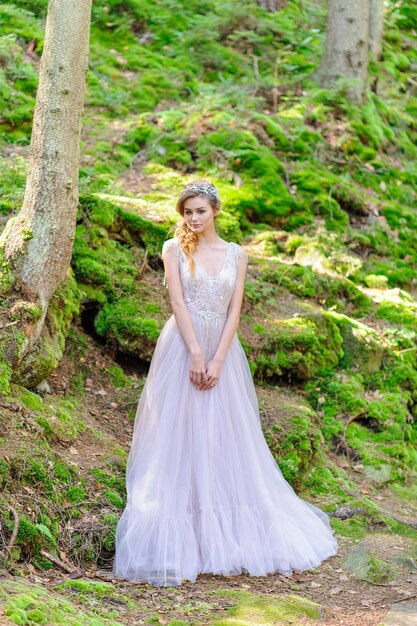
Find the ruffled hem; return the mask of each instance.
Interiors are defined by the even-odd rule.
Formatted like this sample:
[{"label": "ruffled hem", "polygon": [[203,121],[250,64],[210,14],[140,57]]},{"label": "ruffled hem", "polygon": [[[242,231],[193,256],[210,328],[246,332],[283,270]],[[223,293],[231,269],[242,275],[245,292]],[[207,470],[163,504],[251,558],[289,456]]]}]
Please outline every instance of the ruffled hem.
[{"label": "ruffled hem", "polygon": [[118,547],[113,569],[114,577],[137,582],[147,582],[157,586],[180,585],[185,579],[193,583],[201,572],[228,576],[248,573],[252,576],[263,576],[276,571],[289,577],[296,571],[316,568],[321,562],[336,553],[336,542],[325,513],[303,501],[299,500],[300,506],[296,517],[281,510],[266,509],[261,511],[258,506],[202,507],[182,516],[161,516],[143,513],[128,504],[118,525],[116,536]]}]

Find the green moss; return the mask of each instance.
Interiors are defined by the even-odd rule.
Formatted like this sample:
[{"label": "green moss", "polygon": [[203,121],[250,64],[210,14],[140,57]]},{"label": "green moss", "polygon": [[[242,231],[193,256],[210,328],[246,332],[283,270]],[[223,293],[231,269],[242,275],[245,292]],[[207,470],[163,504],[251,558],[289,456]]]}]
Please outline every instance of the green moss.
[{"label": "green moss", "polygon": [[133,610],[137,609],[137,604],[125,594],[118,591],[112,584],[98,581],[78,579],[79,580],[67,580],[57,585],[56,588],[59,591],[72,591],[77,597],[77,601],[81,600],[88,605],[92,605],[93,603],[102,602],[107,599],[109,603],[117,604],[128,610]]},{"label": "green moss", "polygon": [[340,365],[348,368],[354,366],[359,367],[368,373],[372,373],[378,370],[381,366],[382,360],[386,347],[385,343],[381,336],[372,328],[360,322],[340,313],[333,311],[327,313],[336,323],[340,331],[343,342],[342,344],[343,354]]},{"label": "green moss", "polygon": [[12,365],[8,358],[5,357],[5,346],[0,345],[0,393],[4,395],[4,396],[8,396],[10,392],[10,383],[12,376]]},{"label": "green moss", "polygon": [[221,626],[238,623],[245,624],[257,624],[261,623],[266,625],[279,624],[293,624],[295,619],[303,617],[307,617],[311,619],[319,619],[320,615],[320,605],[310,600],[294,594],[287,594],[282,597],[274,597],[266,595],[253,594],[248,592],[219,589],[214,592],[218,595],[231,596],[237,600],[237,604],[228,610],[229,617],[217,619],[212,622],[213,626]]},{"label": "green moss", "polygon": [[66,580],[58,585],[56,589],[72,589],[78,591],[83,594],[91,594],[96,596],[113,595],[114,589],[112,585],[108,583],[98,581],[80,580]]},{"label": "green moss", "polygon": [[120,388],[124,388],[129,387],[131,383],[131,379],[127,376],[123,372],[122,368],[116,365],[112,365],[107,368],[110,375],[111,375],[112,381],[115,386]]},{"label": "green moss", "polygon": [[102,517],[103,524],[105,524],[108,529],[103,541],[103,546],[108,552],[113,552],[115,548],[115,540],[116,530],[119,519],[119,515],[112,513],[107,513]]},{"label": "green moss", "polygon": [[114,506],[119,509],[123,509],[125,504],[124,500],[121,497],[117,492],[108,490],[104,492],[104,494],[108,501]]},{"label": "green moss", "polygon": [[307,492],[310,491],[318,495],[332,495],[332,497],[337,497],[339,502],[344,502],[349,498],[342,486],[349,489],[349,485],[348,485],[339,471],[334,467],[326,467],[322,465],[318,465],[310,470],[306,475],[303,485],[303,489]]},{"label": "green moss", "polygon": [[132,236],[134,241],[146,248],[152,257],[160,253],[163,243],[166,240],[167,226],[163,226],[150,220],[144,218],[134,213],[127,211],[119,207],[117,209],[117,217],[122,227],[125,227]]},{"label": "green moss", "polygon": [[353,539],[357,539],[358,540],[364,538],[368,534],[365,516],[361,516],[361,519],[352,518],[344,520],[341,520],[334,518],[331,519],[331,525],[334,531],[339,535]]},{"label": "green moss", "polygon": [[[116,626],[122,626],[120,622],[108,617],[105,609],[99,609],[86,602],[86,606],[80,605],[79,601],[73,603],[61,593],[45,589],[44,587],[17,577],[13,580],[4,580],[0,582],[0,605],[5,614],[12,623],[28,625],[37,624],[53,624],[57,626]],[[58,586],[60,591],[71,587],[64,583]],[[126,605],[133,609],[133,603],[127,601]],[[98,586],[106,583],[92,583]],[[80,581],[65,581],[71,583]],[[115,594],[119,598],[121,594]]]},{"label": "green moss", "polygon": [[12,381],[28,387],[32,388],[49,376],[51,372],[55,370],[64,352],[66,339],[73,317],[79,310],[79,301],[80,295],[73,274],[69,268],[67,273],[54,293],[49,304],[45,322],[39,339],[31,351],[27,352],[14,367]]},{"label": "green moss", "polygon": [[352,571],[354,575],[368,582],[376,584],[386,584],[396,579],[398,575],[397,569],[390,563],[377,557],[364,547],[360,546],[354,551],[344,560],[343,565],[347,568]]},{"label": "green moss", "polygon": [[278,319],[264,320],[264,325],[267,330],[265,334],[263,343],[258,347],[259,355],[256,359],[256,375],[259,379],[270,378],[284,375],[294,380],[300,380],[309,378],[322,367],[335,367],[343,353],[341,348],[342,340],[337,327],[328,315],[312,312],[302,316],[294,317],[287,319]]},{"label": "green moss", "polygon": [[382,289],[387,287],[388,283],[388,279],[387,277],[383,275],[369,274],[369,275],[365,277],[365,283],[366,283],[368,287],[376,289]]},{"label": "green moss", "polygon": [[380,303],[375,310],[375,316],[403,326],[417,330],[417,320],[416,316],[417,308],[417,303],[397,300],[398,301],[389,301],[389,295],[387,299]]},{"label": "green moss", "polygon": [[285,479],[296,488],[300,487],[304,479],[305,475],[311,468],[317,460],[316,454],[320,447],[320,439],[319,430],[313,422],[314,414],[306,408],[302,411],[300,406],[300,414],[292,416],[285,425],[277,424],[265,429],[265,437],[269,447],[277,462],[279,467],[283,474]]},{"label": "green moss", "polygon": [[371,305],[371,299],[361,292],[352,281],[344,277],[329,276],[317,273],[309,267],[276,262],[273,267],[262,271],[259,276],[259,280],[287,289],[291,293],[303,298],[315,298],[327,308],[332,307],[344,311],[348,303],[353,305],[363,312],[367,311]]},{"label": "green moss", "polygon": [[80,504],[86,500],[87,496],[85,489],[81,486],[76,485],[68,488],[65,492],[65,498],[74,504]]},{"label": "green moss", "polygon": [[12,270],[11,264],[6,258],[4,252],[4,248],[1,243],[1,238],[0,240],[0,294],[4,295],[8,293],[12,288],[15,281],[14,276]]},{"label": "green moss", "polygon": [[108,229],[113,225],[116,214],[116,207],[110,202],[103,199],[99,199],[98,197],[91,194],[82,194],[79,199],[82,214],[84,215],[92,222]]},{"label": "green moss", "polygon": [[53,468],[53,472],[56,478],[61,481],[65,483],[69,483],[76,471],[71,467],[70,467],[62,460],[57,459],[54,463]]},{"label": "green moss", "polygon": [[117,301],[117,303],[105,305],[96,318],[95,325],[98,334],[115,340],[125,351],[139,355],[146,360],[150,360],[161,329],[161,324],[154,319],[139,315],[140,308],[134,300],[126,299]]},{"label": "green moss", "polygon": [[41,411],[44,407],[44,405],[42,397],[24,388],[20,388],[19,398],[27,408],[37,411]]},{"label": "green moss", "polygon": [[23,475],[24,478],[29,479],[30,482],[44,482],[47,476],[47,471],[43,463],[39,461],[34,459],[30,459],[28,465],[28,466]]}]

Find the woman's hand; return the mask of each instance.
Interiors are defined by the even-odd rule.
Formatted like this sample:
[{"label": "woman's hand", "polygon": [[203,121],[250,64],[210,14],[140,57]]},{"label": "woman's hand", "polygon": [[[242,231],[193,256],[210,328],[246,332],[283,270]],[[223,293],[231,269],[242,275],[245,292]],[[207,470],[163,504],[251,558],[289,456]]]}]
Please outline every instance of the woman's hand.
[{"label": "woman's hand", "polygon": [[209,361],[206,368],[206,380],[197,386],[201,390],[206,390],[211,388],[215,386],[219,379],[223,362],[222,360],[215,357]]},{"label": "woman's hand", "polygon": [[203,353],[199,352],[200,353],[190,354],[189,371],[189,375],[190,381],[194,384],[198,386],[206,383],[206,370]]}]

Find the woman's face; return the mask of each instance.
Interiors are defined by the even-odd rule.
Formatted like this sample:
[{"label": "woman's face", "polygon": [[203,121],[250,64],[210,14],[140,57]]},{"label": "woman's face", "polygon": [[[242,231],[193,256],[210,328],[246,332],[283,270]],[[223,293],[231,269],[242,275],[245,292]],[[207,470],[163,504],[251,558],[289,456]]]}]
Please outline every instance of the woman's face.
[{"label": "woman's face", "polygon": [[207,198],[203,196],[197,196],[192,198],[188,198],[184,203],[184,219],[191,230],[197,234],[204,232],[208,228],[213,228],[214,218],[216,214]]}]

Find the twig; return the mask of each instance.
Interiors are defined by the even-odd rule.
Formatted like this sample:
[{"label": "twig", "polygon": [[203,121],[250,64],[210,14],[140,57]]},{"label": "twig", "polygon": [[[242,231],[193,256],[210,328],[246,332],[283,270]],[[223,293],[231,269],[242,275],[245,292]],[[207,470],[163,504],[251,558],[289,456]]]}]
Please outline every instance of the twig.
[{"label": "twig", "polygon": [[0,328],[5,328],[16,324],[19,323],[20,320],[15,320],[17,321],[10,322],[6,324],[0,324]]},{"label": "twig", "polygon": [[12,535],[6,549],[9,555],[9,557],[17,536],[19,524],[19,517],[17,511],[10,505],[9,504],[9,509],[10,509],[14,517],[14,526],[13,530]]},{"label": "twig", "polygon": [[143,277],[147,268],[149,267],[147,262],[148,258],[148,250],[146,249],[145,253],[139,273],[140,278],[144,278]]},{"label": "twig", "polygon": [[76,570],[77,569],[66,564],[58,558],[53,555],[52,555],[43,549],[40,550],[41,555],[45,557],[62,569],[68,573],[73,574]]},{"label": "twig", "polygon": [[255,55],[253,55],[253,65],[255,77],[258,82],[260,79],[258,59],[259,58]]},{"label": "twig", "polygon": [[350,424],[351,423],[357,419],[358,419],[365,416],[368,413],[365,411],[363,411],[359,413],[350,417],[347,421],[344,426],[344,432],[346,433],[347,428]]},{"label": "twig", "polygon": [[392,600],[391,602],[392,604],[397,603],[399,603],[407,601],[410,599],[412,599],[417,598],[417,595],[413,594],[414,595],[411,595],[397,599],[398,600]]}]

